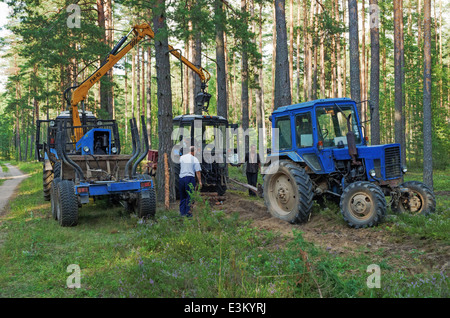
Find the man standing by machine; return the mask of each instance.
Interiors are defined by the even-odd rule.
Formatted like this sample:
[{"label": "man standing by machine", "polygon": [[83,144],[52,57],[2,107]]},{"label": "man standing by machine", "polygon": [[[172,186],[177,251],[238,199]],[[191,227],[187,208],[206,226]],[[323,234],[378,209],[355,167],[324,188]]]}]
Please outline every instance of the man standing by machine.
[{"label": "man standing by machine", "polygon": [[[191,191],[194,190],[196,186],[196,176],[199,183],[199,188],[203,187],[202,186],[201,175],[201,167],[199,161],[195,156],[195,146],[190,146],[190,152],[180,157],[180,169],[179,180],[180,202],[180,215],[183,216],[192,217],[190,210],[191,207],[190,200]],[[190,185],[192,185],[192,190],[191,189]]]},{"label": "man standing by machine", "polygon": [[[260,168],[261,161],[259,155],[256,151],[256,145],[253,144],[249,153],[247,153],[245,157],[247,181],[249,185],[256,187],[257,185],[258,172]],[[252,196],[256,196],[256,194],[251,190],[249,190],[249,195]]]}]

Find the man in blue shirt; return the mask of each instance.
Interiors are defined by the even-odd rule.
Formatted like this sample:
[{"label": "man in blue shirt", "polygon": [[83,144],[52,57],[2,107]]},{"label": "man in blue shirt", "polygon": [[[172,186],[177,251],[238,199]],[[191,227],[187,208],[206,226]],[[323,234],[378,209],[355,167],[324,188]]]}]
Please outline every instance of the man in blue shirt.
[{"label": "man in blue shirt", "polygon": [[195,156],[195,147],[191,145],[190,149],[190,153],[184,155],[180,157],[180,169],[179,180],[180,202],[180,216],[186,216],[191,217],[192,215],[190,212],[190,190],[191,192],[190,184],[195,190],[196,182],[195,177],[197,177],[199,184],[200,189],[202,185],[201,178],[201,167],[199,161]]}]

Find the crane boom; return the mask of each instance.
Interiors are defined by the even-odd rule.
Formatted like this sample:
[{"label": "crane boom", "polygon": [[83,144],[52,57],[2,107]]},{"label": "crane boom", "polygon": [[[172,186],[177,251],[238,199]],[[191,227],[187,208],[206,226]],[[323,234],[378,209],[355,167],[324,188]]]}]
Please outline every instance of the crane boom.
[{"label": "crane boom", "polygon": [[[78,111],[78,104],[86,99],[89,89],[103,77],[107,72],[141,40],[146,36],[148,36],[152,39],[154,39],[155,35],[149,24],[144,23],[139,25],[135,25],[131,31],[119,41],[98,69],[90,76],[78,86],[75,89],[70,100],[70,104],[73,126],[77,127],[81,126],[81,122]],[[184,57],[175,49],[170,45],[168,45],[169,52],[187,66],[199,76],[203,85],[201,86],[205,87],[210,78],[210,73],[201,67],[197,67]],[[76,142],[82,138],[83,132],[81,128],[75,128],[74,131]],[[120,48],[126,41],[131,32],[133,32],[135,36],[121,50]],[[66,92],[75,87],[66,88]]]}]

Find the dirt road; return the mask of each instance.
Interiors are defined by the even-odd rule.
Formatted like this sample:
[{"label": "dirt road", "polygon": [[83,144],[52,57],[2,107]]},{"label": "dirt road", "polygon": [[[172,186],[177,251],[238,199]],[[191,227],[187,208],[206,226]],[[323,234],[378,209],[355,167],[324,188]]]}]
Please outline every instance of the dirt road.
[{"label": "dirt road", "polygon": [[14,195],[18,186],[22,181],[28,177],[28,175],[23,174],[20,170],[13,166],[7,163],[6,165],[10,171],[3,171],[0,166],[0,179],[6,179],[1,186],[0,184],[0,217],[4,212],[5,208],[10,200]]}]

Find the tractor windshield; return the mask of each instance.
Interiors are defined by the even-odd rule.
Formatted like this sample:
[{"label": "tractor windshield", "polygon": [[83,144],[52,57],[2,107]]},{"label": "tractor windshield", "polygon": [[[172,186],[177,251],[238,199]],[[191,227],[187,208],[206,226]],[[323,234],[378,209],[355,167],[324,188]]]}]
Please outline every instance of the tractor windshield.
[{"label": "tractor windshield", "polygon": [[351,115],[350,122],[351,128],[355,135],[356,144],[361,143],[361,138],[357,124],[353,105],[339,105],[339,108],[335,105],[328,106],[316,107],[316,115],[319,128],[318,133],[319,137],[319,141],[322,141],[324,147],[328,147],[347,146],[347,140],[346,135],[348,132],[347,118]]}]

